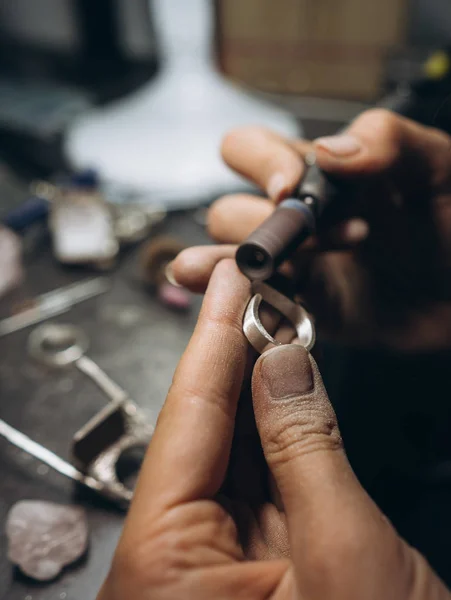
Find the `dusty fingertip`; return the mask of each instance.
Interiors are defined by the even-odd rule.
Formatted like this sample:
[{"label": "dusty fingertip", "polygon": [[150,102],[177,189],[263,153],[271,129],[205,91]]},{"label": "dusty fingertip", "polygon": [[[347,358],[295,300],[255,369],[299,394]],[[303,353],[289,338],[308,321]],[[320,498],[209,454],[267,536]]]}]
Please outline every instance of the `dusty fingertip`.
[{"label": "dusty fingertip", "polygon": [[299,361],[301,362],[310,361],[309,357],[309,353],[303,345],[292,342],[293,343],[282,344],[270,348],[261,354],[258,358],[255,365],[260,370],[264,361],[268,364],[286,361]]},{"label": "dusty fingertip", "polygon": [[284,398],[294,394],[305,394],[311,392],[314,387],[314,376],[308,351],[303,346],[292,344],[286,344],[273,349],[263,354],[261,358],[260,367],[260,377],[263,384],[268,390],[273,398]]}]

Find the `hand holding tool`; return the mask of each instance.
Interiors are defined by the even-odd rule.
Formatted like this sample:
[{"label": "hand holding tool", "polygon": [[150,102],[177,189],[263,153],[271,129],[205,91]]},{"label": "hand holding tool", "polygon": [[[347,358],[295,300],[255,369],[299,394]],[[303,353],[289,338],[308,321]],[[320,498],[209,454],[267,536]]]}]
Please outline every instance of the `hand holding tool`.
[{"label": "hand holding tool", "polygon": [[241,271],[252,281],[261,281],[269,279],[283,262],[289,258],[300,244],[316,231],[318,221],[327,206],[335,197],[338,193],[338,189],[316,165],[314,153],[306,157],[307,172],[292,197],[283,201],[269,218],[240,245],[236,254],[236,262]]},{"label": "hand holding tool", "polygon": [[[314,152],[305,156],[306,172],[292,196],[280,203],[272,215],[239,246],[236,255],[236,262],[241,271],[252,281],[261,281],[269,279],[283,262],[291,257],[295,250],[309,237],[316,232],[322,216],[327,206],[339,196],[349,192],[350,188],[327,174],[318,167]],[[408,113],[411,107],[412,98],[403,94],[394,94],[383,99],[378,106],[402,115]],[[343,132],[343,127],[336,135]]]}]

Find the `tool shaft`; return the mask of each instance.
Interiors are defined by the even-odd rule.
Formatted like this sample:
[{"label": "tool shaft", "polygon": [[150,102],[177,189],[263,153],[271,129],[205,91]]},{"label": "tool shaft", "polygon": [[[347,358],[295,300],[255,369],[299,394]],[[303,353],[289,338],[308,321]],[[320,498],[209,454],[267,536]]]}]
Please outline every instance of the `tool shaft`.
[{"label": "tool shaft", "polygon": [[0,321],[0,337],[10,334],[45,320],[65,313],[76,304],[106,292],[110,286],[108,279],[104,277],[99,277],[85,281],[80,282],[49,292],[38,297],[35,306],[16,315],[7,318]]},{"label": "tool shaft", "polygon": [[0,435],[16,447],[36,458],[49,466],[61,474],[98,492],[102,492],[103,488],[102,484],[91,477],[87,476],[78,470],[72,465],[55,454],[12,427],[0,418]]},{"label": "tool shaft", "polygon": [[87,356],[84,355],[76,361],[75,364],[79,370],[89,377],[108,397],[113,403],[128,398],[128,394],[107,375],[96,363]]}]

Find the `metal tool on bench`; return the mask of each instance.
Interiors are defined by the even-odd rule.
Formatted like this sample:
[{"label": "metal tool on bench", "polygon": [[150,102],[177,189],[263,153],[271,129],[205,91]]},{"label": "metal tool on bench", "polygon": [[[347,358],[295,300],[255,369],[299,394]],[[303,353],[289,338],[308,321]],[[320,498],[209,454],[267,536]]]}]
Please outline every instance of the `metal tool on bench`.
[{"label": "metal tool on bench", "polygon": [[30,334],[28,341],[28,351],[31,357],[42,364],[52,367],[65,367],[72,364],[93,380],[100,389],[106,394],[110,401],[114,402],[128,397],[127,392],[122,389],[85,354],[89,347],[89,339],[81,328],[70,325],[49,323],[38,327]]},{"label": "metal tool on bench", "polygon": [[89,345],[88,338],[81,329],[70,325],[45,324],[33,331],[29,338],[28,349],[31,356],[46,366],[61,368],[73,364],[99,386],[111,402],[74,435],[72,445],[72,455],[75,466],[67,462],[0,420],[0,434],[17,446],[41,460],[59,472],[84,485],[106,497],[121,504],[130,502],[134,492],[121,483],[116,472],[116,466],[121,455],[129,449],[147,447],[153,433],[153,428],[146,416],[130,399],[126,391],[121,388],[104,373],[96,363],[84,355]]},{"label": "metal tool on bench", "polygon": [[106,292],[110,289],[110,280],[106,277],[99,277],[75,283],[52,291],[44,294],[36,298],[31,307],[17,314],[0,321],[0,337],[10,334],[40,322],[65,313],[77,304]]},{"label": "metal tool on bench", "polygon": [[[32,190],[35,203],[43,203],[47,208],[55,255],[62,263],[77,264],[91,263],[103,268],[113,263],[121,246],[143,241],[149,234],[166,216],[166,211],[161,205],[140,203],[119,189],[114,193],[108,193],[102,187],[95,172],[86,171],[75,175],[67,181],[58,185],[45,181],[37,181],[32,184]],[[23,208],[23,212],[38,211],[30,201]],[[21,224],[21,211],[17,208],[18,215],[12,215]]]},{"label": "metal tool on bench", "polygon": [[28,345],[29,354],[36,360],[50,367],[64,367],[72,364],[91,379],[105,394],[111,402],[76,433],[73,439],[72,454],[75,462],[81,471],[101,484],[104,493],[113,499],[123,501],[131,500],[133,492],[122,484],[117,477],[116,465],[123,452],[131,448],[147,446],[153,433],[153,428],[146,417],[130,399],[127,392],[119,386],[92,360],[84,355],[89,345],[88,338],[80,328],[70,325],[45,324],[39,327],[30,334]]}]

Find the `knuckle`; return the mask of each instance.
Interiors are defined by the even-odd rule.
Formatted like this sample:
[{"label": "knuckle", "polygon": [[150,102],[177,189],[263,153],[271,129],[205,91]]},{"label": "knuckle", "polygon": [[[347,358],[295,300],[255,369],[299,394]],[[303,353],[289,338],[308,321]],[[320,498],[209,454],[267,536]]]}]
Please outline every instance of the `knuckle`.
[{"label": "knuckle", "polygon": [[185,542],[183,532],[180,528],[173,527],[171,523],[160,520],[154,527],[152,532],[148,532],[145,536],[136,536],[133,540],[129,540],[120,544],[113,559],[111,572],[117,580],[130,583],[136,589],[142,588],[153,589],[161,588],[179,579],[185,547]]},{"label": "knuckle", "polygon": [[233,426],[233,413],[228,406],[228,396],[222,390],[210,389],[206,395],[203,389],[188,389],[184,388],[183,392],[186,405],[196,405],[202,407],[204,412],[207,407],[209,407],[220,414]]},{"label": "knuckle", "polygon": [[268,461],[273,467],[287,463],[312,453],[342,450],[343,446],[342,440],[335,417],[329,409],[326,413],[310,406],[308,410],[303,409],[296,411],[272,426],[272,430],[266,438],[265,451]]}]

